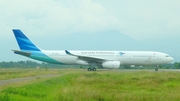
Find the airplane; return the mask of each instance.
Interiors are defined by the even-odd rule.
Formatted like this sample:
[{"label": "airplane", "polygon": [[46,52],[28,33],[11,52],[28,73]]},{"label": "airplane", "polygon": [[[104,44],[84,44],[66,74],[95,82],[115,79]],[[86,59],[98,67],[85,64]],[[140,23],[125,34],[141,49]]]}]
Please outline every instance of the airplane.
[{"label": "airplane", "polygon": [[[49,63],[59,64],[66,65],[80,65],[91,66],[86,70],[91,71],[96,71],[96,66],[100,66],[104,68],[109,68],[113,69],[118,68],[122,65],[138,65],[142,66],[147,65],[154,65],[158,66],[159,65],[168,63],[174,60],[174,59],[167,54],[165,53],[153,51],[103,51],[87,50],[89,51],[84,50],[80,51],[74,50],[45,50],[41,49],[38,47],[30,40],[28,38],[20,29],[12,29],[13,32],[20,49],[21,50],[13,50],[15,54],[21,55],[27,57],[37,60]],[[154,69],[157,71],[158,69],[159,68]]]}]

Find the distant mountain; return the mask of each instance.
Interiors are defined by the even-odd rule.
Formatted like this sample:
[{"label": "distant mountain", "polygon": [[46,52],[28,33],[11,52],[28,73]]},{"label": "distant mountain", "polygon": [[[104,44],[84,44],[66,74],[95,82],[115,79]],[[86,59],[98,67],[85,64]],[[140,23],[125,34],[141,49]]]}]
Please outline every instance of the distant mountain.
[{"label": "distant mountain", "polygon": [[76,33],[72,34],[64,35],[60,37],[53,40],[53,41],[51,40],[51,44],[54,41],[55,40],[56,40],[56,46],[52,46],[52,48],[64,49],[79,50],[130,50],[128,49],[132,50],[137,49],[138,45],[140,42],[131,38],[128,36],[123,34],[118,31],[110,30],[112,31],[102,32],[88,34],[84,33]]}]

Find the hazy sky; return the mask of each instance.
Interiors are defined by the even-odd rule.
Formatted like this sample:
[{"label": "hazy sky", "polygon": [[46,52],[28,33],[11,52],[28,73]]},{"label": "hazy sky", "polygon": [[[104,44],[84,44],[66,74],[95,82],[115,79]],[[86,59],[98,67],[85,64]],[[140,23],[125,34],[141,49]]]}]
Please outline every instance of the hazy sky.
[{"label": "hazy sky", "polygon": [[[137,40],[164,39],[169,39],[167,41],[179,38],[180,36],[180,0],[0,0],[0,29],[0,38],[1,42],[0,45],[1,49],[0,52],[6,54],[12,55],[11,49],[17,49],[16,41],[15,40],[11,28],[18,28],[22,30],[26,33],[31,37],[38,37],[41,42],[46,41],[42,38],[51,35],[58,37],[63,35],[77,33],[84,33],[89,34],[98,32],[102,32],[112,30],[116,30],[132,38]],[[7,58],[4,54],[3,58]],[[0,59],[2,62],[2,58]],[[4,60],[8,61],[8,59]]]}]

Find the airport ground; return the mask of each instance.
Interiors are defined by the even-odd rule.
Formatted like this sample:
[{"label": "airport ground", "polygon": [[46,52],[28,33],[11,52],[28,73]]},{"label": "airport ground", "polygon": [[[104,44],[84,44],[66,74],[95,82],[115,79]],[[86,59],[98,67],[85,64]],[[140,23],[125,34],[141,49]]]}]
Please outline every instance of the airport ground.
[{"label": "airport ground", "polygon": [[161,69],[157,72],[152,69],[136,69],[132,70],[132,69],[128,70],[124,69],[110,70],[104,70],[102,69],[95,72],[89,72],[85,69],[27,69],[0,69],[0,101],[133,101],[131,100],[138,101],[180,101],[180,70],[174,69]]}]

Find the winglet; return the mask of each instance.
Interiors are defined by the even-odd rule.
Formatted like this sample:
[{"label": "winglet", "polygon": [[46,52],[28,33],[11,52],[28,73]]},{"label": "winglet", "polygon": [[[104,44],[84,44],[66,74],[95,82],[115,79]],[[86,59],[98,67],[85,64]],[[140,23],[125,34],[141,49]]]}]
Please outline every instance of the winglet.
[{"label": "winglet", "polygon": [[65,50],[65,53],[69,55],[74,55],[72,54],[67,50]]}]

